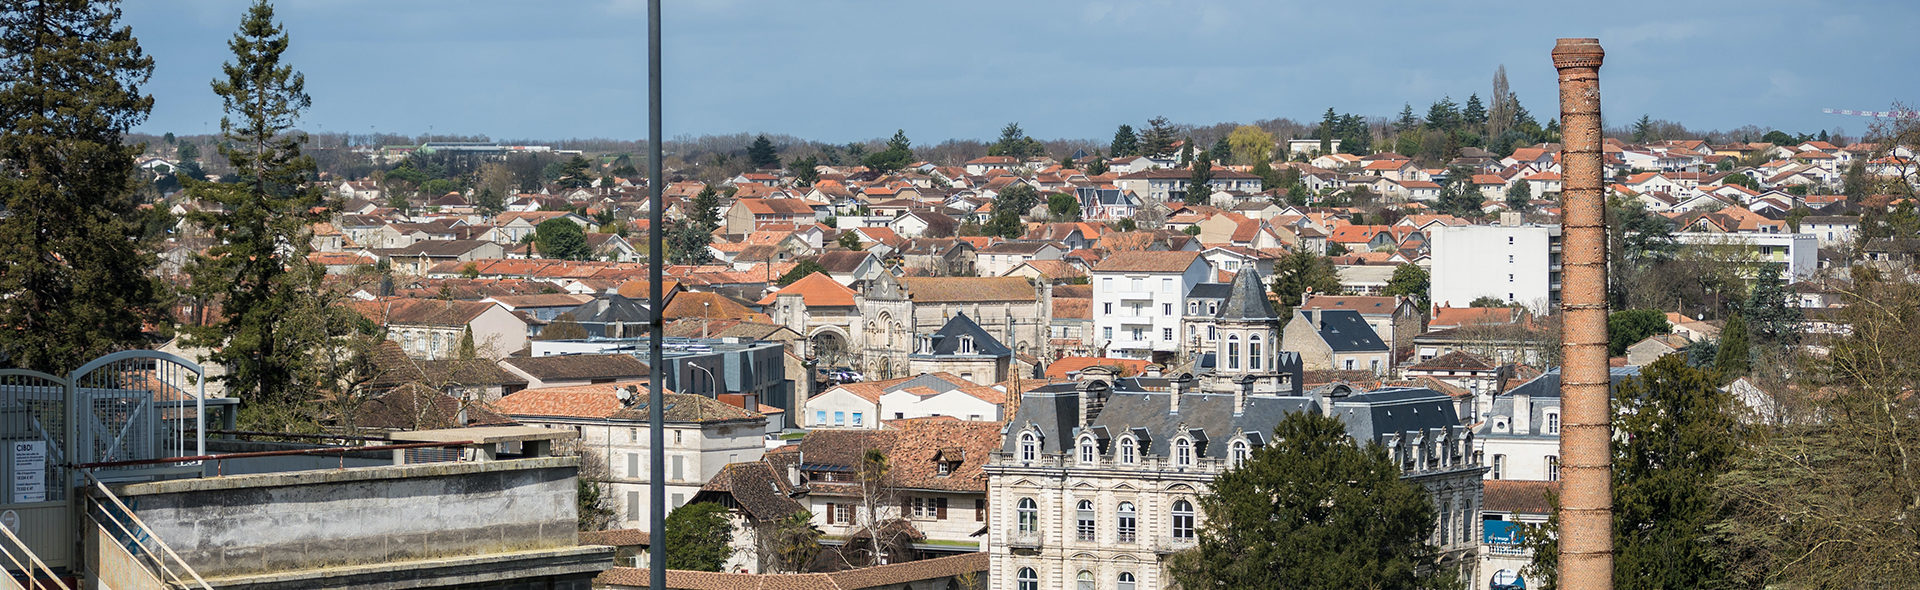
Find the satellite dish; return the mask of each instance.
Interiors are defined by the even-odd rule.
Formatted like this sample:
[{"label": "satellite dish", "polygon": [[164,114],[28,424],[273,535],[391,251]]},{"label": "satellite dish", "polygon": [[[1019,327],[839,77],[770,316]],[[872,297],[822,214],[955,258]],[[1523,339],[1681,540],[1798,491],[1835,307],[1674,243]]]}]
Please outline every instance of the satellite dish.
[{"label": "satellite dish", "polygon": [[623,404],[630,404],[633,399],[633,394],[632,390],[626,387],[616,387],[615,392],[616,398]]}]

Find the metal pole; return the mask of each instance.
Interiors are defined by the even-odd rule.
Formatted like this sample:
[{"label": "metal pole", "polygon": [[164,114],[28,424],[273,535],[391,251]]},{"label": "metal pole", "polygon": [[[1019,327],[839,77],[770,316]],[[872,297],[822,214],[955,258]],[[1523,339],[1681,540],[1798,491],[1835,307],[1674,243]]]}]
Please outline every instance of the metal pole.
[{"label": "metal pole", "polygon": [[1564,472],[1562,494],[1559,575],[1559,587],[1569,590],[1607,590],[1613,587],[1609,387],[1605,203],[1602,188],[1602,149],[1600,96],[1597,75],[1605,54],[1597,39],[1589,38],[1559,38],[1551,56],[1559,75],[1564,149],[1562,160],[1565,181],[1564,244],[1562,391],[1565,423],[1559,444]]},{"label": "metal pole", "polygon": [[666,588],[665,517],[664,389],[662,385],[663,325],[661,313],[663,309],[663,226],[662,121],[661,0],[648,0],[649,130],[649,177],[650,209],[649,246],[649,328],[650,332],[649,409],[650,480],[649,485],[649,530],[651,542],[649,549],[649,588],[659,589]]}]

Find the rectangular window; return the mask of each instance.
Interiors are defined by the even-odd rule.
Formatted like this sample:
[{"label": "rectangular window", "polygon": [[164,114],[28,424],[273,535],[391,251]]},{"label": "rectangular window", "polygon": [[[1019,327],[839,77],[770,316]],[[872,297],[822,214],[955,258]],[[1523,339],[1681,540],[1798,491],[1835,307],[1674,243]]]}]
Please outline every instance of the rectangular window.
[{"label": "rectangular window", "polygon": [[1492,461],[1491,478],[1495,480],[1503,479],[1506,461],[1506,455],[1502,454],[1495,454]]},{"label": "rectangular window", "polygon": [[823,425],[827,424],[826,411],[822,410],[816,411],[815,425]]},{"label": "rectangular window", "polygon": [[1104,302],[1103,305],[1103,313],[1109,315],[1113,313],[1113,304],[1110,302]]},{"label": "rectangular window", "polygon": [[637,443],[639,439],[638,434],[638,428],[629,428],[629,443]]},{"label": "rectangular window", "polygon": [[1145,279],[1138,277],[1132,277],[1130,280],[1131,290],[1135,292],[1142,291],[1144,288],[1143,283]]},{"label": "rectangular window", "polygon": [[673,494],[670,496],[671,502],[668,509],[677,508],[684,505],[684,494]]},{"label": "rectangular window", "polygon": [[1163,303],[1163,316],[1173,316],[1173,303]]},{"label": "rectangular window", "polygon": [[1169,293],[1173,293],[1175,290],[1175,283],[1173,278],[1168,277],[1162,279],[1162,292]]},{"label": "rectangular window", "polygon": [[1556,412],[1545,413],[1546,431],[1549,434],[1558,434],[1560,431],[1560,415]]},{"label": "rectangular window", "polygon": [[1547,478],[1548,481],[1559,481],[1560,477],[1560,464],[1557,456],[1546,456]]},{"label": "rectangular window", "polygon": [[853,412],[851,415],[851,425],[856,426],[863,426],[863,412]]},{"label": "rectangular window", "polygon": [[853,524],[853,505],[849,504],[839,504],[834,507],[837,512],[839,521],[846,524]]},{"label": "rectangular window", "polygon": [[1174,338],[1174,328],[1162,328],[1162,339],[1166,341],[1172,341]]},{"label": "rectangular window", "polygon": [[639,512],[642,505],[639,492],[627,492],[626,519],[630,521],[636,521],[640,519]]},{"label": "rectangular window", "polygon": [[1113,327],[1103,327],[1102,330],[1103,338],[1106,340],[1112,340],[1114,336],[1114,331]]},{"label": "rectangular window", "polygon": [[987,501],[984,499],[975,499],[975,522],[985,522],[987,513]]},{"label": "rectangular window", "polygon": [[675,481],[680,481],[685,479],[684,474],[684,457],[676,455],[671,458],[671,479]]},{"label": "rectangular window", "polygon": [[1344,366],[1345,370],[1354,370],[1356,362],[1355,359],[1345,359]]},{"label": "rectangular window", "polygon": [[845,412],[841,411],[835,411],[834,414],[834,425],[845,425]]},{"label": "rectangular window", "polygon": [[1113,287],[1113,277],[1102,277],[1101,282],[1101,286],[1103,291],[1111,291]]}]

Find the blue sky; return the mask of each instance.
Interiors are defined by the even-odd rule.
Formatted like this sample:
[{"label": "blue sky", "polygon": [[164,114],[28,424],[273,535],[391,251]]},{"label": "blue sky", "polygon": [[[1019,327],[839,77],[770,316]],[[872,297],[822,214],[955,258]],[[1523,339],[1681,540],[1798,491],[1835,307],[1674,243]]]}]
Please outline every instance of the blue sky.
[{"label": "blue sky", "polygon": [[[1891,1],[1816,3],[1750,0],[1563,2],[1269,1],[941,2],[734,0],[669,0],[665,9],[666,135],[768,132],[836,142],[885,137],[901,127],[920,144],[951,138],[990,138],[1009,120],[1040,138],[1110,138],[1116,126],[1160,115],[1192,125],[1286,117],[1314,121],[1327,107],[1386,118],[1410,101],[1418,112],[1440,96],[1488,95],[1493,70],[1502,63],[1522,103],[1541,120],[1558,114],[1549,51],[1556,36],[1598,36],[1609,53],[1602,74],[1603,105],[1610,125],[1648,115],[1710,130],[1753,124],[1799,131],[1840,128],[1857,135],[1869,120],[1820,113],[1822,107],[1883,110],[1896,100],[1920,104],[1920,78],[1911,75],[1920,40],[1909,31],[1920,18],[1920,3]],[[302,125],[320,131],[484,134],[497,138],[646,137],[645,0],[281,0],[276,10],[293,38],[288,61],[305,74],[313,103]],[[153,113],[143,132],[216,133],[221,107],[207,85],[230,56],[226,44],[246,6],[246,0],[125,1],[126,22],[156,61]]]}]

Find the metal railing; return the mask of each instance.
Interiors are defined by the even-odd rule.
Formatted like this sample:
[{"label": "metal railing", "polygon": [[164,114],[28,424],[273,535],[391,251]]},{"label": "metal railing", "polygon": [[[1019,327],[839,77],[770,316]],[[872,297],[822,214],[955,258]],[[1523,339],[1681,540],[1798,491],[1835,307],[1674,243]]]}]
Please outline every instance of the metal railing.
[{"label": "metal railing", "polygon": [[[148,562],[148,569],[161,576],[162,580],[183,588],[213,590],[202,577],[147,526],[140,518],[89,471],[81,471],[90,481],[92,486],[109,504],[94,503],[96,510],[87,510],[88,516],[109,533],[108,538],[101,538],[99,542],[128,543],[129,553]],[[182,574],[193,580],[194,584],[189,584]]]},{"label": "metal railing", "polygon": [[[56,573],[43,562],[9,527],[0,526],[0,531],[11,545],[0,545],[0,552],[12,565],[16,569],[24,574],[26,581],[20,587],[30,590],[44,590],[52,588],[63,590],[70,590]],[[25,556],[25,563],[14,552],[15,547]],[[44,583],[51,581],[51,585]],[[41,574],[45,576],[43,581]]]},{"label": "metal railing", "polygon": [[[460,447],[474,445],[475,441],[455,441],[451,442],[425,442],[363,446],[348,446],[233,453],[152,459],[81,464],[75,467],[84,470],[119,467],[215,461],[216,475],[224,475],[224,461],[231,459],[241,459],[288,456],[338,455],[340,468],[344,468],[345,455],[349,453],[401,450],[442,447]],[[460,460],[457,452],[454,460]]]}]

